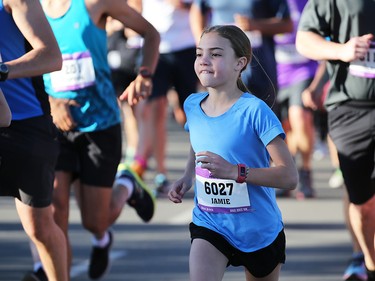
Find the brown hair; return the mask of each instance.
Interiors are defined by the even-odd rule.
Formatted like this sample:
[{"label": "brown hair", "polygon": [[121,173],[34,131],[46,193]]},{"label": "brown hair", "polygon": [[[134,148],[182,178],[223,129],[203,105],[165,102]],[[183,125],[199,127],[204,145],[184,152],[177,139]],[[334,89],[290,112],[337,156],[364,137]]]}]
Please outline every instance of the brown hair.
[{"label": "brown hair", "polygon": [[240,90],[244,92],[250,92],[242,80],[241,75],[242,71],[246,69],[247,65],[250,63],[252,56],[252,50],[250,41],[246,34],[238,27],[233,25],[215,25],[217,26],[212,26],[205,29],[202,33],[201,37],[207,33],[216,32],[220,36],[224,38],[229,40],[234,51],[236,56],[239,58],[242,57],[246,57],[247,61],[246,65],[242,69],[239,76],[237,81],[237,85]]}]

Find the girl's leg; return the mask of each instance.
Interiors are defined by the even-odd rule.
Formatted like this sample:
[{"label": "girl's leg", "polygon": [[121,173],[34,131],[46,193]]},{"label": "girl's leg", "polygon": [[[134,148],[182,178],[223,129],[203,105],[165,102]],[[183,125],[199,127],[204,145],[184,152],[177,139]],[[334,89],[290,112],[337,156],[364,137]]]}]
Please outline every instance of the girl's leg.
[{"label": "girl's leg", "polygon": [[220,251],[207,241],[202,239],[197,238],[193,240],[190,251],[189,261],[190,281],[220,281],[223,277],[227,266],[228,260]]}]

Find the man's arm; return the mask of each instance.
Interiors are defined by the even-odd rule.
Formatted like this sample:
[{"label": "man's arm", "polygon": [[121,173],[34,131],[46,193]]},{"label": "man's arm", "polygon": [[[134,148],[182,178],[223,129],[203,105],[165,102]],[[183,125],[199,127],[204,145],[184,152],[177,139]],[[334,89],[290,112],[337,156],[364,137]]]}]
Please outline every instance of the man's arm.
[{"label": "man's arm", "polygon": [[293,22],[290,18],[279,18],[275,17],[266,19],[250,19],[249,17],[237,14],[235,17],[235,22],[242,30],[247,31],[254,31],[256,30],[262,33],[262,35],[271,36],[282,33],[288,33],[292,32],[294,27]]},{"label": "man's arm", "polygon": [[370,46],[371,41],[373,38],[373,34],[368,34],[358,37],[354,37],[345,43],[344,44],[332,42],[327,40],[318,34],[311,31],[297,31],[296,44],[297,51],[301,53],[304,56],[314,60],[340,60],[345,62],[349,62],[359,58],[363,58],[366,54]]},{"label": "man's arm", "polygon": [[207,17],[201,9],[195,2],[191,6],[189,16],[191,29],[197,45],[199,41],[202,33],[202,32],[206,25],[207,21]]},{"label": "man's arm", "polygon": [[35,76],[61,69],[62,65],[62,57],[57,43],[50,26],[41,7],[39,0],[4,0],[3,2],[4,6],[12,15],[17,26],[33,49],[21,57],[11,61],[5,62],[8,65],[9,71],[8,79],[10,79]]}]

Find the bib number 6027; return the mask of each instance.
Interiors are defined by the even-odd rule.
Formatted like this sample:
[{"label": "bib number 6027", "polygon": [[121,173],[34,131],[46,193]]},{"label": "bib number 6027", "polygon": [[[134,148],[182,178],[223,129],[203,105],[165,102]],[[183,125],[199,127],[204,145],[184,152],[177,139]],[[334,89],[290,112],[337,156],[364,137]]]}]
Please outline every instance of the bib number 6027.
[{"label": "bib number 6027", "polygon": [[[232,195],[233,187],[233,183],[223,183],[209,182],[205,181],[204,186],[206,194],[211,195],[221,195],[225,196],[228,195]],[[228,189],[228,194],[227,192]]]}]

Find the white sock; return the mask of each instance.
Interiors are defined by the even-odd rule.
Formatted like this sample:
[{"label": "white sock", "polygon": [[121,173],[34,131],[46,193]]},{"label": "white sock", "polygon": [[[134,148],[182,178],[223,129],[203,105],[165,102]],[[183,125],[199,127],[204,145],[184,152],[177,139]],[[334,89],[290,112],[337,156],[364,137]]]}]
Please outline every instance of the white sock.
[{"label": "white sock", "polygon": [[109,234],[107,231],[104,236],[99,241],[94,235],[92,238],[92,244],[97,247],[102,248],[106,247],[110,241],[109,240]]},{"label": "white sock", "polygon": [[118,185],[119,185],[127,189],[128,192],[127,197],[127,201],[131,196],[132,194],[134,189],[134,185],[132,181],[129,178],[125,177],[120,177],[115,180],[115,184]]}]

